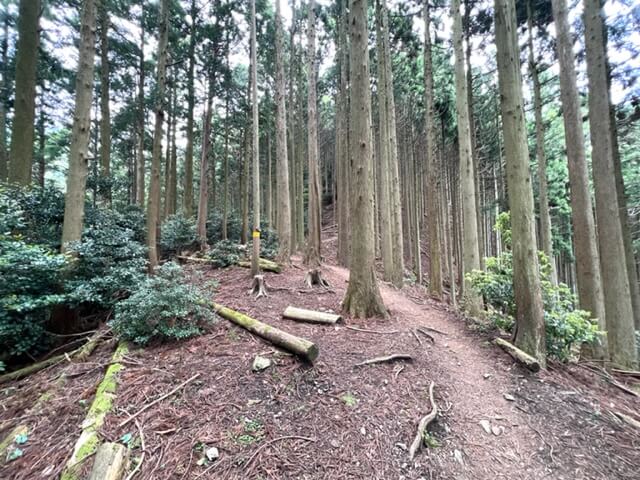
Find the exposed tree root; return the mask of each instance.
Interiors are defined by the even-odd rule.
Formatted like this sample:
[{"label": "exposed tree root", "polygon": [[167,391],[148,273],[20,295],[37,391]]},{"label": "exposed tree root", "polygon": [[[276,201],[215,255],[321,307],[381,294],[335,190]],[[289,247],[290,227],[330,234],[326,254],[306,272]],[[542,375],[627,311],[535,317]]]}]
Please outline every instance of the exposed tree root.
[{"label": "exposed tree root", "polygon": [[435,343],[435,338],[431,335],[421,328],[416,328],[416,332],[420,333],[426,337],[433,343]]},{"label": "exposed tree root", "polygon": [[419,423],[416,435],[409,449],[409,455],[410,461],[414,459],[415,455],[420,448],[424,441],[424,434],[429,424],[436,419],[438,412],[434,397],[434,382],[431,382],[429,389],[429,398],[431,406],[431,412],[422,418]]},{"label": "exposed tree root", "polygon": [[322,273],[320,269],[309,269],[306,274],[304,281],[308,288],[313,288],[313,286],[319,286],[330,290],[330,285],[328,281],[322,277]]},{"label": "exposed tree root", "polygon": [[412,361],[413,357],[408,354],[392,354],[387,356],[378,357],[361,362],[354,365],[354,367],[369,365],[373,364],[391,362],[397,360],[405,360]]},{"label": "exposed tree root", "polygon": [[356,331],[365,333],[380,334],[386,335],[387,334],[397,334],[402,332],[398,330],[388,331],[382,331],[366,329],[358,328],[359,327],[346,326],[345,328]]},{"label": "exposed tree root", "polygon": [[261,297],[268,297],[267,286],[263,275],[254,275],[252,282],[251,287],[248,291],[248,295],[255,295],[257,299]]}]

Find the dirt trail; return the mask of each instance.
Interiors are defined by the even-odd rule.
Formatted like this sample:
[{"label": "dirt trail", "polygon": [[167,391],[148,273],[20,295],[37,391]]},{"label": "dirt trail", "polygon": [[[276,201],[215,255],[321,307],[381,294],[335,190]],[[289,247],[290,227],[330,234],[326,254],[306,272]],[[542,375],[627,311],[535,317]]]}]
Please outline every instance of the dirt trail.
[{"label": "dirt trail", "polygon": [[[196,373],[201,377],[138,417],[147,448],[137,479],[337,479],[519,479],[636,479],[640,456],[640,434],[612,418],[611,409],[634,413],[640,409],[638,399],[608,386],[596,375],[578,367],[563,367],[532,375],[491,344],[487,335],[470,329],[465,320],[440,303],[427,300],[419,289],[410,286],[400,291],[380,282],[383,298],[392,315],[389,320],[346,318],[346,325],[396,334],[377,334],[350,330],[343,325],[325,326],[297,323],[280,317],[287,305],[338,312],[348,281],[348,271],[329,262],[322,267],[333,291],[307,290],[303,284],[305,270],[298,260],[281,274],[266,274],[267,283],[275,288],[269,297],[257,300],[246,294],[250,281],[247,270],[239,268],[213,270],[200,266],[189,267],[191,281],[203,286],[216,282],[215,301],[317,343],[321,354],[314,366],[306,365],[222,319],[205,335],[182,342],[132,350],[122,371],[116,404],[100,432],[104,439],[116,441],[129,433],[134,439],[139,435],[135,426],[118,427],[127,417]],[[56,390],[49,406],[36,416],[23,456],[0,468],[0,479],[57,478],[71,450],[103,366],[109,362],[110,350],[104,345],[87,364],[60,365],[0,390],[0,434],[7,432],[61,373],[71,374],[66,388]],[[412,463],[406,451],[414,436],[419,418],[429,412],[428,385],[435,381],[435,396],[441,413],[429,429],[429,448],[423,448]],[[409,353],[414,361],[355,367],[360,361],[392,353]],[[416,339],[411,330],[423,325],[446,333],[432,333],[435,343]],[[252,373],[251,366],[256,354],[268,357],[274,364],[263,372]],[[206,461],[205,451],[216,446],[221,456],[213,462]],[[479,421],[488,421],[498,435],[484,430]],[[134,440],[133,457],[141,455]]]}]

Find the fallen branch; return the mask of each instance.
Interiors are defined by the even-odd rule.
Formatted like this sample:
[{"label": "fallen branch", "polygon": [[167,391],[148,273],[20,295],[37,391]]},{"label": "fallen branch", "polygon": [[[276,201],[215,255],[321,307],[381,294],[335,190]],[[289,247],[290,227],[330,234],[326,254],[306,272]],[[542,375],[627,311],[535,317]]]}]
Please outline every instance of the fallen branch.
[{"label": "fallen branch", "polygon": [[315,438],[300,436],[291,435],[289,436],[284,436],[276,438],[265,443],[258,447],[248,460],[244,465],[244,469],[248,468],[249,466],[259,453],[268,446],[280,441],[291,439],[303,440],[309,442],[316,442]]},{"label": "fallen branch", "polygon": [[416,328],[416,331],[427,337],[432,343],[435,343],[435,338],[431,335],[421,328]]},{"label": "fallen branch", "polygon": [[[260,257],[259,262],[259,268],[262,270],[271,272],[276,273],[281,273],[282,267],[278,264],[274,262]],[[238,264],[240,267],[247,268],[251,268],[251,261],[239,261]]]},{"label": "fallen branch", "polygon": [[76,443],[72,454],[62,472],[61,480],[77,480],[81,474],[81,463],[95,453],[99,445],[98,431],[102,427],[104,420],[114,403],[117,386],[117,374],[125,367],[119,362],[128,351],[127,345],[123,342],[117,348],[112,358],[113,364],[108,367],[104,377],[97,388],[95,396],[87,415],[82,424],[82,431]]},{"label": "fallen branch", "polygon": [[332,324],[342,321],[342,316],[335,314],[304,309],[298,308],[292,306],[288,306],[283,313],[283,317],[299,321],[307,322],[311,323]]},{"label": "fallen branch", "polygon": [[177,386],[173,389],[145,406],[129,417],[118,425],[119,429],[124,426],[137,417],[142,413],[161,401],[172,395],[194,380],[200,376],[200,373],[197,373],[191,377]]},{"label": "fallen branch", "polygon": [[425,330],[430,331],[443,335],[447,336],[448,334],[449,333],[427,326],[421,326],[420,329],[424,329]]},{"label": "fallen branch", "polygon": [[391,362],[397,360],[405,360],[412,361],[413,357],[408,354],[392,354],[387,356],[378,357],[361,362],[354,365],[354,367],[369,365],[373,364]]},{"label": "fallen branch", "polygon": [[434,382],[431,382],[429,389],[429,398],[431,406],[431,412],[422,418],[419,422],[416,435],[409,449],[409,457],[412,461],[424,440],[424,434],[429,424],[437,417],[438,411],[434,396]]},{"label": "fallen branch", "polygon": [[620,412],[616,411],[611,411],[615,416],[625,423],[639,430],[640,430],[640,422],[630,416]]},{"label": "fallen branch", "polygon": [[397,330],[389,331],[381,331],[365,329],[350,326],[346,326],[345,328],[356,331],[360,332],[378,334],[396,334],[401,333],[401,332]]},{"label": "fallen branch", "polygon": [[86,360],[95,349],[99,342],[108,330],[101,332],[97,332],[92,335],[84,345],[69,353],[64,353],[41,361],[12,372],[0,376],[0,384],[24,378],[32,374],[71,358],[75,358],[81,361]]},{"label": "fallen branch", "polygon": [[517,361],[525,366],[530,370],[537,373],[540,369],[540,364],[537,359],[510,343],[501,338],[496,338],[495,343],[503,349]]},{"label": "fallen branch", "polygon": [[622,370],[624,369],[611,368],[612,372],[622,375],[626,376],[630,376],[638,378],[640,378],[640,371]]}]

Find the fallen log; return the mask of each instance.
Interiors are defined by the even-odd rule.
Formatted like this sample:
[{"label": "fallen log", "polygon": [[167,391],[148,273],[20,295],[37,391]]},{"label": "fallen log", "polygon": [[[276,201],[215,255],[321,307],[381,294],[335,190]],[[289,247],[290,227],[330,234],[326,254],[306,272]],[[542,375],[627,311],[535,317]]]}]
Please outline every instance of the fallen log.
[{"label": "fallen log", "polygon": [[[259,260],[259,268],[262,270],[271,272],[276,273],[281,273],[282,269],[280,265],[274,262],[267,259],[261,258]],[[251,261],[238,261],[238,265],[244,268],[251,268]]]},{"label": "fallen log", "polygon": [[224,306],[212,302],[211,305],[218,315],[244,328],[250,332],[280,347],[297,355],[307,361],[312,362],[318,357],[319,351],[318,347],[313,343],[305,339],[293,335],[261,322],[239,312],[230,309]]},{"label": "fallen log", "polygon": [[291,306],[288,306],[283,313],[283,317],[298,321],[313,323],[328,324],[334,324],[342,320],[342,316],[335,314],[304,309]]},{"label": "fallen log", "polygon": [[93,401],[85,419],[82,424],[82,431],[74,447],[73,453],[62,471],[61,480],[78,480],[80,473],[82,462],[97,451],[100,442],[98,432],[102,425],[107,414],[111,409],[114,402],[117,388],[117,375],[124,367],[121,361],[128,352],[127,343],[120,343],[112,358],[112,363],[108,368],[103,379],[98,387]]},{"label": "fallen log", "polygon": [[125,469],[128,458],[128,451],[126,447],[120,444],[107,442],[100,445],[97,451],[94,463],[88,480],[120,480]]},{"label": "fallen log", "polygon": [[525,366],[529,369],[534,372],[538,372],[541,368],[538,360],[532,356],[508,342],[501,338],[496,338],[495,343],[503,349],[517,361]]},{"label": "fallen log", "polygon": [[431,406],[431,412],[425,416],[420,420],[416,434],[412,443],[409,449],[409,457],[412,461],[424,440],[424,434],[429,424],[437,417],[438,411],[434,396],[434,382],[431,382],[429,389],[429,398]]},{"label": "fallen log", "polygon": [[412,361],[413,357],[408,354],[393,354],[386,356],[378,357],[361,362],[354,365],[354,367],[375,364],[380,363],[391,362],[397,360],[407,360]]},{"label": "fallen log", "polygon": [[18,370],[0,376],[0,384],[24,378],[30,375],[68,359],[75,358],[81,361],[86,360],[94,350],[106,332],[95,332],[84,345],[69,353],[60,354],[30,365]]},{"label": "fallen log", "polygon": [[185,262],[189,262],[205,264],[209,264],[213,262],[211,259],[189,256],[179,255],[175,258],[177,258],[181,261]]}]

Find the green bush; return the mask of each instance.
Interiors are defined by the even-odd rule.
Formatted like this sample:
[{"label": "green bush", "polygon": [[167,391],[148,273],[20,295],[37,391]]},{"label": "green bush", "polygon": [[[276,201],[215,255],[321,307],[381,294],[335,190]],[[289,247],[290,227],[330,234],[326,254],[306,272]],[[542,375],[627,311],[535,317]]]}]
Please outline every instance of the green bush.
[{"label": "green bush", "polygon": [[[547,354],[561,360],[569,359],[573,347],[585,343],[592,344],[600,340],[601,336],[597,324],[591,317],[590,313],[576,308],[577,299],[565,284],[555,285],[550,280],[550,264],[543,252],[538,252],[545,323]],[[474,270],[468,277],[473,287],[482,294],[488,305],[488,315],[496,326],[507,331],[513,330],[516,308],[513,286],[513,263],[511,251],[507,251],[498,257],[488,257],[485,262],[485,271]],[[510,246],[509,216],[503,213],[499,217],[496,227],[501,233],[506,245]]]},{"label": "green bush", "polygon": [[272,229],[265,227],[261,232],[261,257],[273,260],[277,255],[279,246],[278,237],[276,231]]},{"label": "green bush", "polygon": [[116,304],[114,318],[110,323],[114,332],[121,338],[144,346],[153,339],[164,340],[179,340],[200,334],[204,326],[212,322],[214,318],[212,310],[204,306],[205,296],[198,288],[185,282],[181,268],[172,261],[158,268],[155,275],[147,278],[130,297]]},{"label": "green bush", "polygon": [[162,224],[161,233],[160,244],[163,254],[176,254],[184,250],[193,249],[196,245],[196,226],[193,219],[184,217],[180,214],[176,214],[168,217]]},{"label": "green bush", "polygon": [[[220,212],[216,211],[210,215],[207,224],[207,237],[209,245],[213,245],[222,240],[222,232],[223,216]],[[240,242],[242,226],[242,221],[239,215],[234,212],[230,212],[227,219],[227,239],[237,242]]]},{"label": "green bush", "polygon": [[65,256],[54,252],[44,246],[28,244],[18,237],[0,234],[0,308],[0,350],[10,356],[25,354],[36,354],[46,347],[45,325],[52,307],[64,303],[67,298],[62,289],[63,280],[68,262]]},{"label": "green bush", "polygon": [[206,256],[211,262],[212,266],[216,268],[224,268],[238,263],[244,254],[244,247],[230,240],[219,241],[211,248],[207,251]]}]

